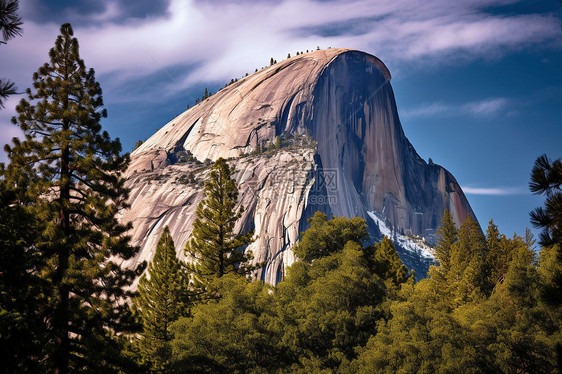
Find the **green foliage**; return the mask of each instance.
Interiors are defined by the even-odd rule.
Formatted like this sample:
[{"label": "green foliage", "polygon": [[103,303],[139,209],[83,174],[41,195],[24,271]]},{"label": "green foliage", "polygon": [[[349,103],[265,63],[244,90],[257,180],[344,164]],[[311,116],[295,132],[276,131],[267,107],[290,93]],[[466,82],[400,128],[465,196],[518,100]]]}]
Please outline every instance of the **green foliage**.
[{"label": "green foliage", "polygon": [[546,247],[557,244],[562,244],[562,158],[551,162],[546,155],[541,155],[535,162],[531,176],[530,188],[532,193],[546,195],[545,207],[540,207],[531,212],[531,221],[535,226],[543,229],[540,238],[540,244]]},{"label": "green foliage", "polygon": [[474,300],[489,291],[488,276],[485,262],[487,250],[486,241],[477,222],[468,215],[458,231],[458,240],[451,246],[451,268],[448,275],[449,280],[456,285],[453,291],[457,302],[464,302],[468,300]]},{"label": "green foliage", "polygon": [[40,68],[33,76],[33,90],[27,89],[28,100],[22,99],[17,107],[18,117],[13,119],[25,134],[25,140],[14,139],[14,145],[5,147],[11,162],[7,167],[2,166],[2,172],[9,189],[18,186],[26,186],[19,205],[38,221],[32,248],[41,259],[34,272],[49,286],[40,310],[46,325],[41,355],[35,360],[45,366],[45,370],[63,373],[87,369],[94,371],[117,371],[123,364],[119,354],[120,346],[114,334],[129,329],[129,306],[127,300],[132,294],[127,288],[140,269],[123,270],[112,258],[130,259],[138,249],[129,245],[129,237],[125,235],[131,226],[120,224],[116,215],[126,207],[127,191],[121,174],[128,166],[128,155],[122,156],[120,140],[111,140],[107,132],[101,132],[100,119],[105,116],[100,86],[92,69],[88,70],[79,56],[78,43],[69,24],[64,24],[49,55],[51,60]]},{"label": "green foliage", "polygon": [[341,217],[328,220],[326,214],[317,211],[314,216],[308,220],[310,227],[303,235],[301,240],[293,249],[296,256],[300,259],[304,261],[310,262],[318,258],[327,256],[334,252],[341,251],[348,241],[353,241],[361,245],[368,237],[367,228],[365,220],[357,217],[349,219]]},{"label": "green foliage", "polygon": [[146,274],[141,277],[138,288],[138,295],[134,300],[134,305],[142,322],[143,330],[140,342],[141,355],[144,360],[148,362],[154,371],[168,371],[171,359],[171,336],[170,325],[181,316],[186,316],[189,311],[190,302],[189,287],[189,278],[186,266],[177,259],[175,248],[168,226],[166,226],[160,238],[153,258]]},{"label": "green foliage", "polygon": [[409,373],[432,372],[469,372],[471,367],[469,361],[471,357],[464,354],[463,349],[464,344],[462,328],[442,306],[442,297],[435,294],[440,290],[431,279],[424,279],[414,286],[410,285],[404,288],[402,295],[403,299],[393,302],[390,308],[393,317],[387,321],[380,321],[378,325],[378,333],[372,336],[364,347],[359,350],[358,358],[351,363],[349,372],[368,373]]},{"label": "green foliage", "polygon": [[[518,237],[511,239],[511,255],[505,276],[498,280],[490,296],[481,295],[475,298],[457,298],[458,293],[449,291],[465,287],[466,278],[463,273],[458,279],[451,278],[445,282],[435,267],[430,270],[431,277],[411,286],[404,286],[400,297],[392,302],[390,309],[393,318],[379,322],[377,334],[372,336],[364,348],[360,348],[358,358],[350,363],[347,371],[364,373],[477,372],[534,372],[549,373],[555,370],[554,350],[556,342],[559,337],[560,315],[556,316],[540,303],[538,290],[541,281],[532,250]],[[468,229],[474,224],[470,223],[459,229],[459,236],[472,238],[476,251],[465,246],[474,254],[482,251],[482,241],[476,231]],[[493,234],[496,229],[492,224],[489,233]],[[467,269],[467,274],[475,274]]]},{"label": "green foliage", "polygon": [[255,281],[250,283],[243,277],[228,274],[220,278],[215,279],[213,287],[221,297],[217,300],[195,306],[191,317],[181,319],[173,325],[174,338],[173,343],[174,361],[174,369],[178,372],[202,373],[213,372],[260,372],[267,372],[283,366],[284,358],[287,353],[282,350],[279,341],[270,329],[272,314],[274,306],[271,288],[262,282]]},{"label": "green foliage", "polygon": [[278,299],[277,313],[283,327],[280,332],[296,360],[295,364],[305,372],[317,372],[323,370],[336,370],[342,363],[346,363],[355,356],[355,348],[364,344],[375,331],[377,321],[385,316],[383,303],[387,295],[383,279],[374,272],[368,257],[357,242],[350,240],[338,252],[328,253],[325,257],[317,258],[311,263],[298,262],[289,268],[286,279],[278,285],[276,295]]},{"label": "green foliage", "polygon": [[44,337],[44,327],[41,314],[44,301],[43,292],[47,287],[37,273],[41,265],[40,254],[33,245],[37,238],[38,224],[32,213],[23,206],[21,199],[26,197],[21,194],[26,191],[23,186],[15,187],[11,186],[4,180],[0,179],[0,350],[2,359],[2,368],[0,372],[39,372],[41,367],[36,359],[41,353],[41,343]]},{"label": "green foliage", "polygon": [[[212,287],[221,298],[196,305],[190,317],[180,319],[174,326],[174,338],[173,343],[176,369],[180,372],[333,372],[349,364],[356,356],[356,350],[367,342],[370,336],[376,332],[378,321],[387,317],[388,301],[396,296],[398,283],[406,281],[406,269],[401,263],[391,242],[387,239],[377,246],[362,248],[360,241],[366,238],[365,220],[360,219],[335,218],[329,221],[318,212],[311,221],[312,227],[303,234],[303,240],[311,241],[316,234],[325,238],[317,244],[326,248],[318,250],[312,261],[299,261],[288,268],[286,277],[275,289],[259,281],[249,282],[243,278],[228,275],[214,280]],[[329,235],[335,235],[335,240],[327,240]]]},{"label": "green foliage", "polygon": [[196,286],[202,288],[213,279],[229,273],[234,273],[247,275],[262,265],[249,265],[253,255],[248,251],[244,252],[243,247],[253,242],[253,232],[238,235],[234,234],[234,227],[243,212],[243,207],[236,208],[238,193],[237,187],[231,176],[231,170],[227,163],[224,159],[220,158],[212,166],[209,178],[205,184],[204,191],[205,196],[198,206],[196,212],[197,217],[194,222],[191,241],[187,243],[185,251],[195,260],[192,269]]},{"label": "green foliage", "polygon": [[376,243],[374,253],[376,273],[387,282],[387,288],[391,288],[389,282],[394,286],[398,286],[406,281],[408,276],[408,270],[399,257],[391,240],[385,236],[380,243]]},{"label": "green foliage", "polygon": [[143,141],[141,140],[137,140],[139,141],[135,142],[134,146],[133,151],[140,147],[143,143]]},{"label": "green foliage", "polygon": [[438,228],[437,233],[438,242],[435,248],[437,259],[445,274],[449,271],[451,263],[451,249],[457,238],[457,229],[449,210],[445,209],[441,222],[441,226]]},{"label": "green foliage", "polygon": [[[22,25],[21,17],[19,17],[17,13],[19,6],[18,0],[2,0],[0,3],[0,28],[2,35],[0,42],[0,44],[6,44],[6,41],[22,34],[21,24]],[[0,79],[0,109],[4,108],[5,101],[9,96],[17,93],[14,83],[7,80]]]}]

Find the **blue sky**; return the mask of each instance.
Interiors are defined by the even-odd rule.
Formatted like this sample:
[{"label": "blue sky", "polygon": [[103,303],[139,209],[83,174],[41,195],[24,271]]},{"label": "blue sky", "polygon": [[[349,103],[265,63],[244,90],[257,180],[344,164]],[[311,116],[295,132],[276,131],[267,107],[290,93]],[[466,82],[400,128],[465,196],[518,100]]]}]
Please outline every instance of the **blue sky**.
[{"label": "blue sky", "polygon": [[[481,224],[485,227],[491,217],[505,234],[522,233],[529,224],[528,212],[543,202],[528,192],[529,174],[535,159],[544,152],[552,158],[562,158],[562,54],[561,3],[557,0],[470,0],[459,2],[440,0],[315,1],[311,0],[261,1],[240,0],[140,1],[131,2],[123,0],[75,1],[20,0],[20,10],[24,23],[24,35],[0,46],[0,75],[14,81],[21,90],[30,86],[32,74],[46,61],[62,22],[71,22],[80,43],[80,52],[88,67],[93,67],[102,86],[109,117],[102,123],[112,136],[121,138],[125,150],[131,150],[136,140],[145,139],[201,96],[205,87],[215,92],[227,82],[268,64],[271,56],[280,61],[289,53],[329,47],[356,48],[378,56],[386,63],[393,76],[391,81],[404,131],[422,158],[431,159],[451,171],[463,188]],[[0,143],[4,144],[20,132],[8,122],[19,99],[14,95],[0,113]],[[0,161],[6,161],[5,154],[0,154]]]}]

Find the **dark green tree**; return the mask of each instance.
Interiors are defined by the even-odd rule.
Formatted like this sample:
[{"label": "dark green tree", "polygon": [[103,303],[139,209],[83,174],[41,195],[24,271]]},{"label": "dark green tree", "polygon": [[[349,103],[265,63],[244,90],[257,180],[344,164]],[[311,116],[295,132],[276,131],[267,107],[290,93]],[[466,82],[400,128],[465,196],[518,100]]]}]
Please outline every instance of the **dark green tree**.
[{"label": "dark green tree", "polygon": [[349,219],[344,217],[338,217],[328,220],[326,214],[317,211],[312,218],[307,219],[310,227],[303,235],[300,242],[295,245],[293,249],[296,256],[303,261],[310,262],[315,259],[327,256],[331,254],[342,250],[348,241],[353,241],[360,245],[368,238],[367,227],[365,220],[357,217]]},{"label": "dark green tree", "polygon": [[192,316],[181,318],[172,325],[174,336],[172,343],[173,347],[173,369],[179,373],[256,373],[277,372],[287,365],[287,357],[291,352],[280,344],[281,334],[272,328],[276,321],[274,314],[276,306],[271,286],[259,281],[249,282],[244,278],[231,273],[215,280],[216,291],[221,294],[221,298],[207,303],[198,303],[192,308]]},{"label": "dark green tree", "polygon": [[390,282],[395,286],[405,282],[408,276],[408,270],[400,259],[392,241],[385,236],[384,236],[381,242],[375,244],[375,249],[376,273],[387,282],[388,279],[387,286],[388,288]]},{"label": "dark green tree", "polygon": [[[537,208],[530,213],[532,224],[542,229],[538,242],[544,247],[541,251],[541,270],[543,281],[541,289],[541,298],[558,316],[560,322],[562,315],[562,196],[562,158],[552,161],[545,155],[541,155],[535,162],[531,175],[530,189],[533,193],[547,196],[544,206]],[[562,373],[562,334],[558,328],[559,336],[556,349],[558,371]]]},{"label": "dark green tree", "polygon": [[0,372],[5,373],[28,372],[40,372],[42,368],[37,358],[41,356],[41,348],[44,337],[45,326],[41,314],[42,306],[45,300],[42,296],[46,286],[39,276],[42,260],[34,245],[37,239],[38,223],[33,214],[25,208],[25,181],[20,181],[20,186],[9,186],[5,180],[0,179],[0,356],[2,360]]},{"label": "dark green tree", "polygon": [[78,42],[69,23],[64,24],[49,55],[51,59],[33,75],[33,90],[27,89],[28,100],[22,99],[17,107],[18,117],[12,120],[25,133],[25,140],[14,139],[13,146],[5,146],[10,162],[2,173],[10,186],[16,186],[23,180],[27,181],[26,207],[40,223],[40,231],[34,245],[44,262],[38,273],[50,285],[43,308],[43,317],[47,324],[43,361],[48,372],[65,373],[87,369],[91,371],[116,371],[125,364],[121,359],[119,346],[114,338],[115,333],[128,329],[129,306],[127,300],[133,293],[125,289],[139,273],[141,267],[125,270],[114,259],[129,259],[139,250],[130,245],[126,233],[132,226],[118,223],[117,214],[127,207],[128,192],[121,174],[128,165],[128,155],[122,156],[120,140],[111,140],[107,132],[101,132],[100,119],[106,116],[99,84],[92,69],[88,70],[79,55]]},{"label": "dark green tree", "polygon": [[138,289],[138,295],[134,300],[135,308],[141,320],[143,327],[142,337],[140,341],[141,357],[151,366],[152,370],[159,372],[166,372],[170,369],[171,355],[171,335],[170,328],[171,324],[182,316],[188,315],[190,306],[189,289],[189,278],[186,266],[177,259],[175,246],[168,227],[166,225],[160,238],[153,258],[146,273],[140,279]]},{"label": "dark green tree", "polygon": [[358,238],[365,238],[365,219],[335,218],[329,221],[320,212],[314,216],[312,227],[303,233],[304,251],[318,233],[324,239],[333,234],[338,239],[318,241],[317,245],[331,247],[315,251],[318,255],[311,261],[298,261],[289,267],[285,278],[274,288],[256,280],[251,282],[231,274],[216,280],[217,290],[222,297],[207,303],[200,303],[194,306],[192,316],[180,319],[174,326],[174,355],[179,372],[342,372],[341,365],[356,356],[357,349],[368,341],[370,335],[375,333],[379,321],[385,317],[385,302],[392,293],[384,287],[388,281],[377,274],[376,269],[383,269],[392,284],[395,273],[392,269],[393,258],[399,260],[390,241],[384,241],[385,250],[380,250],[375,257],[375,247],[362,248]]},{"label": "dark green tree", "polygon": [[185,251],[194,261],[192,268],[194,275],[195,286],[199,288],[203,287],[214,278],[219,278],[228,273],[234,273],[247,275],[262,265],[251,265],[252,255],[249,251],[244,251],[244,246],[253,242],[253,232],[237,235],[234,231],[236,221],[240,218],[243,211],[243,207],[236,208],[238,196],[238,190],[235,182],[231,177],[231,170],[224,158],[219,158],[213,165],[208,179],[205,184],[204,191],[205,198],[199,203],[196,212],[197,217],[194,222],[191,240],[187,243]]},{"label": "dark green tree", "polygon": [[490,272],[490,281],[495,284],[499,277],[504,275],[507,269],[507,265],[504,260],[505,257],[503,251],[505,248],[505,237],[501,238],[497,225],[494,224],[493,219],[490,219],[486,234],[486,239],[487,253],[486,264],[485,264]]},{"label": "dark green tree", "polygon": [[137,140],[139,141],[135,142],[133,150],[135,150],[143,144],[143,140]]},{"label": "dark green tree", "polygon": [[485,238],[477,222],[468,215],[458,231],[458,240],[451,246],[451,262],[449,274],[449,278],[456,290],[454,292],[457,297],[457,302],[464,302],[472,300],[476,297],[489,290],[488,283],[488,275],[485,270],[485,262],[487,250]]},{"label": "dark green tree", "polygon": [[535,162],[531,175],[530,189],[532,193],[546,195],[545,207],[540,207],[531,212],[531,221],[536,227],[544,229],[541,234],[539,243],[543,246],[547,247],[555,244],[562,244],[562,159],[552,161],[545,155],[541,155]]},{"label": "dark green tree", "polygon": [[[508,267],[513,258],[513,254],[518,251],[520,247],[524,247],[531,251],[532,242],[532,238],[528,237],[526,239],[530,241],[528,245],[522,238],[515,236],[509,240],[505,235],[499,233],[498,227],[490,220],[486,235],[487,252],[485,262],[485,271],[487,271],[489,275],[489,285],[493,286],[497,283],[503,281],[507,273]],[[526,235],[530,234],[528,231]]]},{"label": "dark green tree", "polygon": [[[0,40],[0,44],[5,44],[10,39],[22,34],[21,24],[22,25],[21,17],[19,17],[17,13],[19,5],[18,0],[0,0],[0,28],[2,35],[2,40]],[[8,80],[0,79],[0,109],[4,107],[4,103],[8,96],[16,93],[16,89],[13,82]]]},{"label": "dark green tree", "polygon": [[441,222],[441,226],[438,228],[437,233],[438,242],[435,248],[438,261],[444,272],[447,273],[450,267],[451,255],[451,248],[457,239],[457,229],[449,210],[445,209]]}]

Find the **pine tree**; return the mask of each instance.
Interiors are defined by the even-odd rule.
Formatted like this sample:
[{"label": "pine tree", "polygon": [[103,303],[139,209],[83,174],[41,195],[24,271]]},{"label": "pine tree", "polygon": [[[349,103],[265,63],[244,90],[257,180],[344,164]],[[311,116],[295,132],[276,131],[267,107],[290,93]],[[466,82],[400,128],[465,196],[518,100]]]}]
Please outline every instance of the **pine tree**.
[{"label": "pine tree", "polygon": [[525,233],[524,242],[528,249],[535,251],[535,246],[536,240],[534,239],[534,235],[531,230],[527,227],[525,230]]},{"label": "pine tree", "polygon": [[[532,223],[535,227],[543,229],[539,237],[539,243],[544,247],[541,251],[541,268],[544,281],[540,291],[542,300],[551,308],[559,313],[562,306],[562,159],[551,161],[546,155],[542,155],[535,162],[531,175],[530,189],[532,193],[546,195],[545,206],[537,208],[530,213]],[[562,373],[562,340],[560,336],[556,345],[556,352],[558,371]],[[557,334],[561,335],[559,327]]]},{"label": "pine tree", "polygon": [[[13,38],[18,35],[21,35],[22,31],[21,27],[22,23],[21,18],[17,13],[19,5],[17,0],[0,0],[0,28],[2,35],[0,42],[0,44],[6,44],[6,41]],[[8,96],[16,93],[16,89],[12,81],[0,79],[0,109],[4,107],[4,103]]]},{"label": "pine tree", "polygon": [[449,277],[453,282],[457,282],[458,299],[464,301],[488,290],[488,275],[485,270],[485,261],[487,249],[485,239],[477,222],[475,222],[469,214],[458,231],[458,240],[451,246],[450,267]]},{"label": "pine tree", "polygon": [[535,162],[531,175],[530,190],[535,194],[542,194],[546,195],[545,207],[540,207],[531,212],[531,221],[536,227],[544,229],[541,234],[539,243],[543,246],[549,246],[557,244],[562,244],[562,158],[552,162],[546,155],[541,155]]},{"label": "pine tree", "polygon": [[[504,261],[504,253],[506,237],[500,238],[500,234],[497,225],[494,224],[493,219],[490,219],[486,234],[487,256],[485,264],[489,269],[490,273],[490,281],[495,284],[498,279],[504,274],[507,269],[507,265]],[[499,244],[501,240],[504,245]]]},{"label": "pine tree", "polygon": [[194,222],[191,241],[186,244],[186,253],[190,255],[194,261],[193,267],[195,286],[204,289],[206,284],[214,278],[219,278],[228,273],[248,274],[262,265],[260,264],[253,266],[249,264],[253,257],[249,251],[243,252],[243,247],[253,242],[253,232],[237,235],[233,232],[236,222],[240,217],[243,211],[243,207],[236,209],[238,190],[235,182],[231,177],[231,169],[223,158],[218,158],[212,167],[209,178],[205,183],[204,192],[205,197],[198,206],[196,212],[197,217]]},{"label": "pine tree", "polygon": [[95,79],[94,69],[87,70],[79,55],[78,42],[69,23],[64,24],[49,54],[51,61],[42,66],[33,76],[33,90],[27,89],[28,100],[22,99],[17,107],[18,117],[12,120],[25,133],[25,140],[14,139],[14,144],[5,148],[11,162],[3,172],[7,182],[16,187],[22,180],[28,181],[26,208],[40,221],[41,228],[34,246],[44,261],[43,266],[38,272],[50,285],[43,316],[48,326],[42,361],[49,372],[66,373],[87,368],[92,371],[117,371],[120,365],[119,348],[112,336],[128,327],[129,306],[126,300],[133,294],[125,289],[139,273],[140,268],[124,270],[116,263],[115,258],[129,259],[139,250],[129,245],[129,237],[125,235],[131,226],[120,224],[115,216],[127,206],[128,193],[121,174],[128,165],[128,155],[122,156],[120,140],[111,140],[107,132],[101,133],[100,119],[106,116],[99,83]]},{"label": "pine tree", "polygon": [[[375,244],[375,258],[377,265],[377,273],[383,280],[392,282],[394,285],[398,285],[406,281],[408,276],[408,269],[404,266],[395,249],[393,242],[385,236],[384,236],[380,243]],[[384,282],[388,284],[390,282]]]},{"label": "pine tree", "polygon": [[275,145],[274,143],[275,149],[280,149],[281,147],[281,140],[279,136],[276,136],[275,139]]},{"label": "pine tree", "polygon": [[307,220],[310,228],[304,232],[301,239],[293,248],[294,253],[301,261],[311,262],[317,259],[328,256],[334,253],[342,251],[347,242],[352,241],[361,246],[369,239],[366,222],[363,218],[356,217],[349,219],[345,217],[333,217],[330,221],[325,214],[318,211],[312,217]]},{"label": "pine tree", "polygon": [[450,213],[449,210],[445,209],[441,222],[442,224],[437,231],[438,242],[435,248],[436,252],[437,258],[445,274],[449,271],[450,265],[451,248],[457,239],[457,229]]},{"label": "pine tree", "polygon": [[175,246],[168,227],[166,225],[160,238],[153,258],[148,269],[148,274],[143,275],[139,281],[138,294],[134,301],[135,307],[140,317],[143,327],[142,338],[140,342],[141,352],[143,359],[149,362],[153,370],[166,372],[170,368],[171,354],[171,340],[170,325],[180,317],[189,315],[189,279],[186,266],[177,259],[176,255]]}]

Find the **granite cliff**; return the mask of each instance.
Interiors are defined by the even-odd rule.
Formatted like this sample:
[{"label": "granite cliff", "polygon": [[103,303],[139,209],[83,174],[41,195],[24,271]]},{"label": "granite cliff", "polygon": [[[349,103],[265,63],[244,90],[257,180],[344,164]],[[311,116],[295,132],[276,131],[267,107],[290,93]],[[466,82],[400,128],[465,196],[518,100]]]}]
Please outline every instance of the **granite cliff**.
[{"label": "granite cliff", "polygon": [[[268,261],[259,276],[267,282],[276,283],[284,275],[284,268],[295,261],[291,249],[306,226],[306,220],[319,209],[329,215],[366,218],[373,239],[387,235],[393,239],[405,264],[423,276],[432,260],[431,246],[444,209],[450,210],[458,225],[470,214],[474,216],[466,198],[454,177],[442,167],[420,158],[406,137],[400,123],[388,70],[381,60],[364,52],[346,49],[327,49],[296,56],[261,70],[227,87],[170,121],[132,153],[127,182],[131,189],[130,208],[121,219],[133,221],[133,242],[143,248],[131,262],[150,260],[163,227],[169,226],[180,256],[189,237],[196,207],[202,197],[202,186],[209,169],[203,161],[227,158],[236,171],[234,176],[239,186],[241,203],[246,211],[236,227],[240,231],[254,230],[258,238],[250,247],[257,261]],[[281,148],[271,147],[278,135]]]}]

